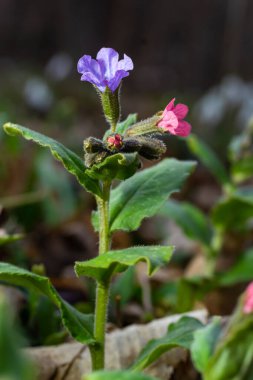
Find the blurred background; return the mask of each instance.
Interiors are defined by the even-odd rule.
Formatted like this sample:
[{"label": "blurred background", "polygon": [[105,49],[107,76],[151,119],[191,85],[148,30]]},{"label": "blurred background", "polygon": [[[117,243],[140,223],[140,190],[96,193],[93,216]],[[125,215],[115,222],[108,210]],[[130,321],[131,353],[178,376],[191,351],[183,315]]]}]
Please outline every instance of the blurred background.
[{"label": "blurred background", "polygon": [[[164,108],[172,97],[190,106],[189,120],[193,127],[193,132],[209,143],[227,166],[226,148],[232,136],[242,132],[253,113],[253,2],[249,0],[161,0],[157,1],[145,0],[53,0],[36,1],[22,0],[0,0],[0,123],[11,121],[42,132],[57,139],[82,156],[82,140],[90,135],[101,137],[106,127],[96,94],[90,84],[82,82],[76,68],[77,61],[84,53],[94,56],[101,47],[114,47],[122,56],[124,52],[132,58],[135,68],[124,81],[122,89],[122,120],[129,114],[137,112],[139,119],[150,116]],[[76,181],[63,170],[48,152],[20,139],[7,137],[0,128],[0,220],[2,232],[25,234],[23,239],[1,248],[0,259],[30,268],[35,264],[44,264],[44,269],[63,296],[71,302],[88,301],[82,307],[89,310],[93,301],[89,284],[74,279],[72,262],[94,256],[97,248],[97,238],[89,221],[91,211],[95,206],[94,200],[82,190]],[[113,245],[119,248],[126,247],[134,243],[150,243],[165,242],[169,235],[182,254],[181,267],[170,268],[159,281],[181,275],[184,267],[195,248],[169,222],[163,223],[162,228],[153,221],[146,221],[138,232],[128,235],[121,233],[116,234]],[[221,194],[221,189],[211,175],[200,166],[180,195],[178,199],[189,199],[206,213]],[[193,158],[184,141],[170,138],[168,142],[168,155],[183,159]],[[126,312],[128,321],[142,319],[144,309],[133,303]],[[36,344],[45,338],[36,336],[32,343]],[[150,305],[144,298],[144,307],[150,312]],[[140,296],[137,287],[133,292],[137,300]],[[144,283],[145,292],[150,292]]]}]

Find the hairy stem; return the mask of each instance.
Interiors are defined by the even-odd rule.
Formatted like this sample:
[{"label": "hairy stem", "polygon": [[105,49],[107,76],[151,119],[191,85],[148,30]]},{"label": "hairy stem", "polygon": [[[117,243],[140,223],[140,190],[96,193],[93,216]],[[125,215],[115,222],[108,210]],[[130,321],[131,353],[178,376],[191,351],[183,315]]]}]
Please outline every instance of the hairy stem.
[{"label": "hairy stem", "polygon": [[[109,294],[109,281],[105,281],[101,282],[97,282],[96,297],[95,315],[94,330],[94,336],[97,343],[93,346],[90,347],[92,360],[92,367],[93,371],[105,368],[104,367],[105,358],[105,334],[107,314],[107,310]],[[111,182],[103,182],[103,199],[97,197],[97,202],[99,213],[99,255],[106,253],[110,248],[111,239],[109,229],[109,206],[110,190]]]}]

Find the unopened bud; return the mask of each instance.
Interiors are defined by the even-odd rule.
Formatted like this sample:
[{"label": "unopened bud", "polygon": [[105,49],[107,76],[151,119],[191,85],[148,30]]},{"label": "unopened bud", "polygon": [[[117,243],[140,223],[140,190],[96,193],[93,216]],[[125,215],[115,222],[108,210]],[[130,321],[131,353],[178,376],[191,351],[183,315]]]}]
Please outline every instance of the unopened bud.
[{"label": "unopened bud", "polygon": [[140,151],[139,149],[139,154],[145,158],[152,160],[155,159],[159,159],[163,153],[164,154],[166,151],[166,145],[160,140],[154,138],[146,137],[142,136],[137,138],[141,146]]},{"label": "unopened bud", "polygon": [[103,143],[102,141],[98,139],[93,137],[88,137],[90,138],[85,139],[83,143],[83,145],[85,152],[90,153],[95,153],[103,151],[104,148]]},{"label": "unopened bud", "polygon": [[162,118],[157,114],[152,117],[144,120],[132,125],[130,128],[128,128],[125,134],[126,137],[143,135],[146,134],[162,133],[163,131],[158,128],[157,125],[158,121]]},{"label": "unopened bud", "polygon": [[107,138],[107,145],[108,149],[113,150],[118,150],[123,146],[123,142],[122,137],[120,134],[114,134],[116,135],[112,135]]},{"label": "unopened bud", "polygon": [[129,137],[131,138],[124,138],[124,145],[122,149],[123,152],[131,153],[134,152],[139,152],[139,151],[141,147],[141,143],[136,139],[138,138],[133,138]]},{"label": "unopened bud", "polygon": [[84,157],[85,165],[88,168],[92,167],[95,164],[101,163],[108,155],[108,154],[105,150],[104,152],[92,153],[86,153]]}]

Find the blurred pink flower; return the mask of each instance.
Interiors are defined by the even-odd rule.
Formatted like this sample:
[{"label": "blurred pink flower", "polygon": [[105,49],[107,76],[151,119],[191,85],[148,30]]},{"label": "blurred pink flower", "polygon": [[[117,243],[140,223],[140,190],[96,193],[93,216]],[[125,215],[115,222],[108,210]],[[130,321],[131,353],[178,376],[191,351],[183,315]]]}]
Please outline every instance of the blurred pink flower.
[{"label": "blurred pink flower", "polygon": [[251,282],[248,286],[245,292],[244,304],[243,308],[243,312],[246,314],[252,313],[253,311],[253,282]]},{"label": "blurred pink flower", "polygon": [[158,127],[174,135],[176,135],[184,137],[188,136],[191,130],[191,125],[183,119],[185,118],[188,112],[188,108],[186,105],[182,104],[178,104],[174,106],[175,99],[176,98],[172,99],[163,112],[161,118],[157,124]]}]

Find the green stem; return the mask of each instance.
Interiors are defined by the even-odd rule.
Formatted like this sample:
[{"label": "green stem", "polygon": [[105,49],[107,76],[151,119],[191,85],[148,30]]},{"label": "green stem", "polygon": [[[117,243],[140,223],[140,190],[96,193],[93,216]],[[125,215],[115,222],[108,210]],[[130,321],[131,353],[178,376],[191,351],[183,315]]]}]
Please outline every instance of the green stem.
[{"label": "green stem", "polygon": [[110,126],[111,133],[115,133],[117,124],[118,123],[112,122],[111,121]]},{"label": "green stem", "polygon": [[[105,281],[101,282],[97,282],[96,299],[95,313],[94,332],[94,336],[97,343],[93,346],[90,347],[92,360],[92,367],[93,371],[105,368],[104,367],[105,355],[105,336],[107,313],[107,308],[109,296],[109,281]],[[109,229],[109,206],[110,190],[111,182],[103,182],[103,199],[97,197],[97,202],[99,213],[99,255],[106,253],[110,248],[111,239]]]}]

